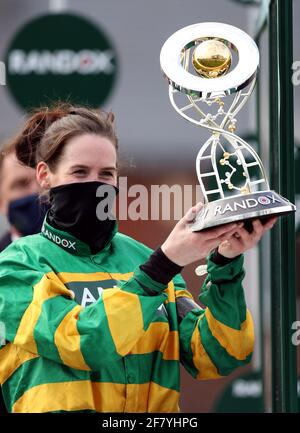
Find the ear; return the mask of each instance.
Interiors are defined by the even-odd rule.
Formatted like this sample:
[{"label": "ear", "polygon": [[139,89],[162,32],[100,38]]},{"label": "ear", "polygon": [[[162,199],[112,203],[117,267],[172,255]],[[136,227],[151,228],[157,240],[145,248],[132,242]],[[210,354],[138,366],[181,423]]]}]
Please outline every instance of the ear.
[{"label": "ear", "polygon": [[2,198],[2,194],[0,194],[0,213],[5,215],[6,213],[6,209],[4,205],[3,199]]},{"label": "ear", "polygon": [[7,215],[8,210],[8,206],[7,197],[5,193],[5,189],[3,188],[2,181],[3,181],[1,178],[0,189],[0,213],[3,215]]},{"label": "ear", "polygon": [[50,188],[50,171],[49,166],[44,162],[42,161],[38,163],[36,169],[36,177],[37,181],[41,187],[41,188],[45,190]]}]

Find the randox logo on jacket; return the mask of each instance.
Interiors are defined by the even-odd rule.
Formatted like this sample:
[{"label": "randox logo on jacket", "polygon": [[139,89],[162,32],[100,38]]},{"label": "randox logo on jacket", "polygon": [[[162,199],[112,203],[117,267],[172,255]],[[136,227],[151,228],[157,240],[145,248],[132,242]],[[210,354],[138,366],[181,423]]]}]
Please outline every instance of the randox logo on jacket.
[{"label": "randox logo on jacket", "polygon": [[76,245],[76,241],[72,241],[63,237],[62,237],[48,229],[47,229],[44,224],[41,230],[41,231],[43,235],[53,242],[67,250],[71,250],[75,252],[77,251]]}]

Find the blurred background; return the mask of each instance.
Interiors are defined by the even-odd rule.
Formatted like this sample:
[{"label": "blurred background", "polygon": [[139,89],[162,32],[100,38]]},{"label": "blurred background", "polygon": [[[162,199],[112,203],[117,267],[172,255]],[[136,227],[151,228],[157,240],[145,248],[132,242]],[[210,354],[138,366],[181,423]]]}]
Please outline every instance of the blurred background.
[{"label": "blurred background", "polygon": [[[231,24],[254,36],[264,13],[272,2],[265,1],[201,0],[125,0],[0,0],[0,59],[6,65],[6,84],[0,86],[0,142],[3,146],[22,124],[27,109],[35,105],[46,104],[56,99],[68,99],[97,106],[115,112],[120,145],[121,176],[128,176],[128,185],[141,184],[150,189],[150,185],[198,185],[194,162],[200,145],[207,140],[209,134],[182,119],[171,106],[168,96],[168,85],[160,70],[159,55],[164,41],[179,28],[198,22],[213,21]],[[270,376],[271,339],[270,335],[271,299],[270,240],[267,236],[260,248],[247,253],[245,258],[246,276],[244,284],[248,305],[253,314],[256,328],[256,347],[251,365],[236,371],[228,377],[213,381],[196,381],[182,368],[181,412],[258,412],[271,411],[272,380]],[[259,83],[255,92],[238,116],[237,135],[251,139],[251,145],[258,148],[268,173],[271,141],[269,132],[270,70],[271,62],[268,27],[268,17],[259,41],[261,61]],[[120,221],[120,230],[154,249],[164,241],[176,222],[173,218],[167,221]],[[294,86],[295,151],[296,175],[300,173],[300,121],[300,84]],[[183,273],[189,289],[197,300],[203,280],[195,274],[196,264],[185,267]],[[297,24],[300,17],[300,2],[295,0],[293,4],[294,25],[293,29],[294,61],[300,61],[300,30]],[[300,295],[300,237],[297,237],[297,300]],[[0,234],[4,235],[8,228],[7,220],[2,213],[0,220]],[[296,200],[300,205],[300,185],[297,177]],[[298,210],[296,217],[296,228],[299,232],[300,215]],[[61,52],[52,61],[48,53]],[[300,320],[299,307],[296,320]],[[74,61],[74,53],[80,53]]]}]

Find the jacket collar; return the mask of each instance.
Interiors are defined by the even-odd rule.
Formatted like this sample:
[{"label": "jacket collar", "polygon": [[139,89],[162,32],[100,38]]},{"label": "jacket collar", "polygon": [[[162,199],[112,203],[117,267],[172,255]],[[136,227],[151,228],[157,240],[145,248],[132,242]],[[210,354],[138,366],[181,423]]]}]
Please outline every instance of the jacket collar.
[{"label": "jacket collar", "polygon": [[[41,235],[54,243],[66,251],[70,253],[76,255],[83,256],[96,255],[91,253],[89,245],[78,239],[69,233],[64,231],[59,230],[51,226],[47,220],[47,214],[46,214],[41,230]],[[101,254],[105,252],[110,248],[111,242],[113,238],[118,231],[118,222],[119,221],[115,220],[115,224],[112,232],[110,237],[105,245],[97,254]]]}]

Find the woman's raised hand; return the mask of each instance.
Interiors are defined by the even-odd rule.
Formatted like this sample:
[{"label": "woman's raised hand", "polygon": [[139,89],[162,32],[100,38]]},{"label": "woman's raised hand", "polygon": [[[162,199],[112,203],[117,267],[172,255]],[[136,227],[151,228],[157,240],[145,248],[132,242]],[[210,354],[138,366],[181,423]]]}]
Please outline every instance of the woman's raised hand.
[{"label": "woman's raised hand", "polygon": [[254,247],[260,240],[267,230],[271,229],[277,220],[277,217],[272,217],[263,225],[259,219],[253,220],[253,230],[250,234],[243,226],[243,222],[237,223],[228,223],[228,224],[198,232],[192,232],[188,226],[193,220],[203,205],[200,201],[197,205],[193,206],[175,226],[166,240],[162,245],[161,249],[168,258],[180,266],[184,266],[193,262],[204,258],[213,250],[218,247],[219,253],[228,258],[233,258]]}]

